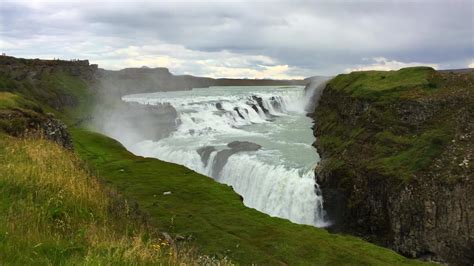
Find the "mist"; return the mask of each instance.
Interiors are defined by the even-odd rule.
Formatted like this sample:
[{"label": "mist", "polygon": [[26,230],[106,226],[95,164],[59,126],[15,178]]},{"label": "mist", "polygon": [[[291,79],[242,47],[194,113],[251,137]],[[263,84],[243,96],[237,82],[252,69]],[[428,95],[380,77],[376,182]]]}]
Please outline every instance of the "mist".
[{"label": "mist", "polygon": [[[143,68],[128,68],[117,71],[113,71],[101,69],[98,72],[98,86],[96,104],[90,126],[102,133],[119,141],[127,147],[144,140],[157,141],[170,135],[179,126],[180,122],[178,115],[174,107],[166,103],[152,105],[131,103],[123,101],[122,97],[135,94],[170,91],[187,91],[193,88],[203,88],[213,86],[242,86],[295,85],[307,85],[309,80],[283,80],[261,79],[216,79],[186,75],[174,75],[166,68]],[[311,84],[320,79],[316,77],[311,79]]]}]

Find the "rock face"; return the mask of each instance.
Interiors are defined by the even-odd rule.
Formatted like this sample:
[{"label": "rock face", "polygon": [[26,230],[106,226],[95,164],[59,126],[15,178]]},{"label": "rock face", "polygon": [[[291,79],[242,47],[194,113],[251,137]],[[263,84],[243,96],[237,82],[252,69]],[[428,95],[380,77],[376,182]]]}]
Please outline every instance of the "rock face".
[{"label": "rock face", "polygon": [[[474,261],[474,184],[472,166],[474,147],[474,73],[444,73],[414,69],[390,73],[386,72],[356,73],[338,76],[327,85],[314,114],[315,124],[316,147],[322,159],[316,170],[317,181],[322,190],[327,214],[335,222],[331,230],[356,234],[376,243],[389,247],[406,256],[440,261],[455,265],[472,265]],[[403,83],[413,75],[423,76],[419,83]]]}]

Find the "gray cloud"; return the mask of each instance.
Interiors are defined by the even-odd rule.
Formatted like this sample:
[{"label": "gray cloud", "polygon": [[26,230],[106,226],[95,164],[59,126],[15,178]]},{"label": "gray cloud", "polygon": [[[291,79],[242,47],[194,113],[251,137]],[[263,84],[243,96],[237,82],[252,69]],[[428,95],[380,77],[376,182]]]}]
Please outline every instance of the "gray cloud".
[{"label": "gray cloud", "polygon": [[130,66],[143,63],[164,64],[174,72],[217,76],[216,68],[236,68],[235,75],[247,68],[257,71],[276,65],[288,65],[286,72],[289,76],[306,76],[320,74],[332,74],[381,61],[374,59],[382,57],[390,61],[405,63],[435,64],[442,68],[463,68],[474,61],[473,1],[461,1],[319,1],[287,1],[155,1],[82,2],[1,1],[0,48],[10,54],[31,57],[87,57],[108,67]]}]

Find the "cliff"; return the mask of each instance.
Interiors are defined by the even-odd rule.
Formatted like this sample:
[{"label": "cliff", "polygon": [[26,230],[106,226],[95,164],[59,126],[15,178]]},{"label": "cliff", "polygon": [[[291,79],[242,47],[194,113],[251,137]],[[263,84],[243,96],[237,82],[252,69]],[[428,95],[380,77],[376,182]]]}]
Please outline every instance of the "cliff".
[{"label": "cliff", "polygon": [[321,187],[329,217],[334,223],[332,230],[357,234],[409,257],[427,258],[459,265],[472,265],[474,260],[474,184],[472,167],[474,120],[474,71],[448,72],[438,72],[430,68],[419,67],[387,72],[377,71],[356,72],[336,76],[327,84],[313,116],[315,121],[314,133],[317,139],[314,144],[323,159],[316,169],[317,182]]}]

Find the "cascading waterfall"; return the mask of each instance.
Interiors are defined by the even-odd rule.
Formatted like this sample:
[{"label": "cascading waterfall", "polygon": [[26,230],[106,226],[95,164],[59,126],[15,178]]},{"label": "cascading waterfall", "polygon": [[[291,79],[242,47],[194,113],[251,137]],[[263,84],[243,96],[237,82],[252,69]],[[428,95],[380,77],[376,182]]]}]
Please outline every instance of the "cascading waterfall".
[{"label": "cascading waterfall", "polygon": [[296,223],[314,225],[320,227],[328,225],[322,205],[323,201],[314,177],[314,167],[319,158],[311,144],[314,140],[311,130],[311,120],[305,116],[305,101],[303,88],[299,86],[289,87],[272,87],[216,87],[196,89],[189,91],[161,92],[157,93],[125,96],[124,101],[150,105],[169,104],[175,108],[178,114],[176,130],[168,137],[157,141],[145,140],[128,147],[134,153],[184,165],[198,172],[212,177],[219,182],[231,185],[237,193],[243,196],[244,204],[271,215],[286,218]]}]

